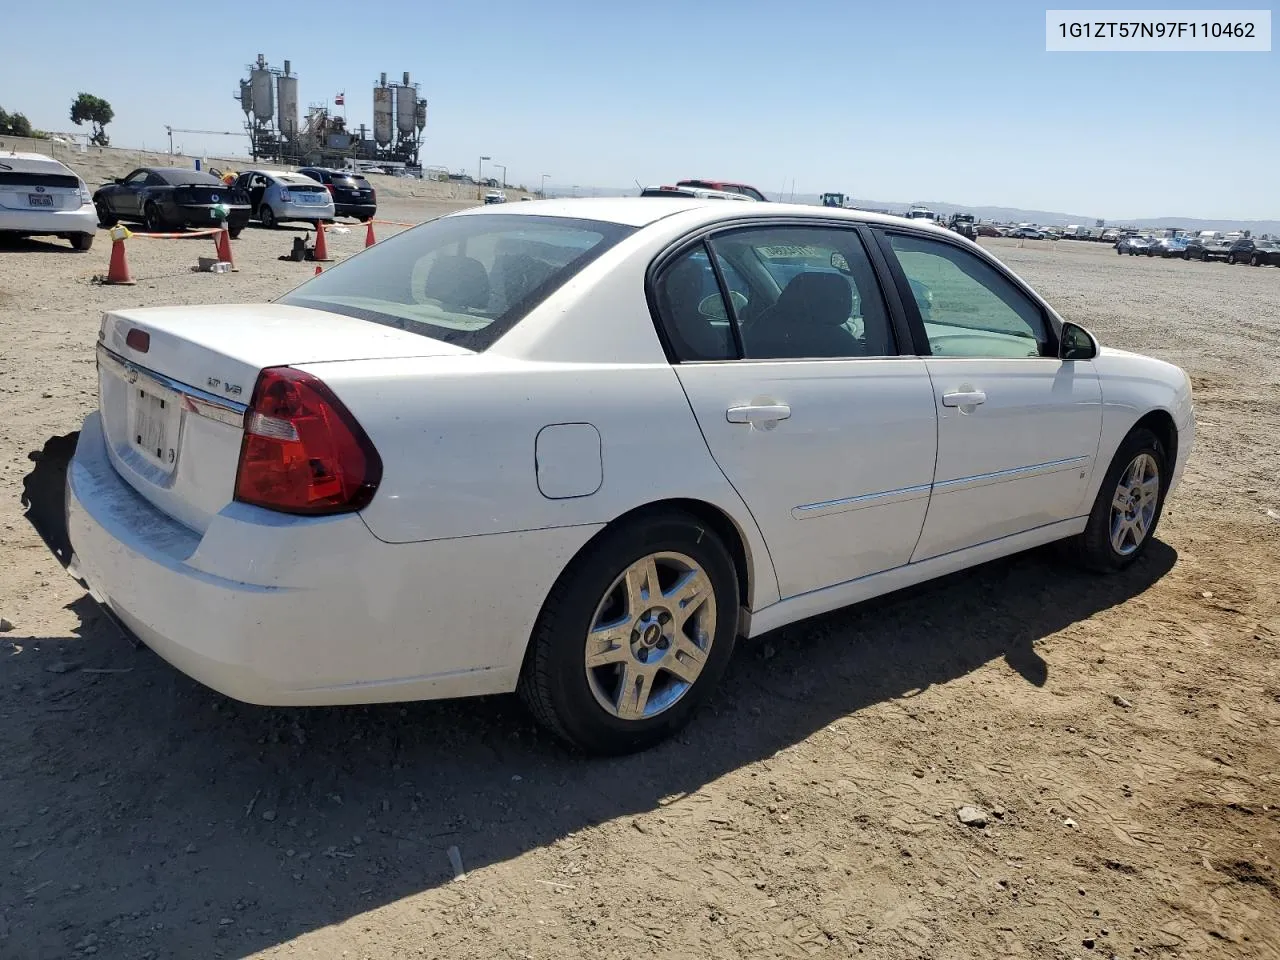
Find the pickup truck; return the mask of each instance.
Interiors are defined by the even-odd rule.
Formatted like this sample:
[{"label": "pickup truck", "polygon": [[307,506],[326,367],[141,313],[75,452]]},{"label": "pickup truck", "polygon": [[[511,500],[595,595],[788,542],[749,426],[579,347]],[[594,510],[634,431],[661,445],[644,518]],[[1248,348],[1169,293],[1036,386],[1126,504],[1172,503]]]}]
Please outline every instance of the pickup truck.
[{"label": "pickup truck", "polygon": [[1232,241],[1218,239],[1197,237],[1189,241],[1182,254],[1184,259],[1188,260],[1197,259],[1204,261],[1215,259],[1227,260],[1231,251]]}]

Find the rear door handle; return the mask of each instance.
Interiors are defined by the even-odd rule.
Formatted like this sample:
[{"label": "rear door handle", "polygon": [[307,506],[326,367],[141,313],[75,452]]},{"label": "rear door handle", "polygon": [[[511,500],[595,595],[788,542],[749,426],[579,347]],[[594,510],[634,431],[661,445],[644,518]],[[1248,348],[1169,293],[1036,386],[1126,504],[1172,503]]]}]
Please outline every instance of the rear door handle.
[{"label": "rear door handle", "polygon": [[789,405],[781,403],[773,404],[743,405],[730,407],[726,412],[728,421],[732,423],[749,423],[754,424],[772,422],[787,419],[791,416],[791,409]]},{"label": "rear door handle", "polygon": [[984,403],[986,399],[986,392],[979,390],[964,390],[946,393],[942,396],[943,405],[949,407],[958,407],[976,405]]}]

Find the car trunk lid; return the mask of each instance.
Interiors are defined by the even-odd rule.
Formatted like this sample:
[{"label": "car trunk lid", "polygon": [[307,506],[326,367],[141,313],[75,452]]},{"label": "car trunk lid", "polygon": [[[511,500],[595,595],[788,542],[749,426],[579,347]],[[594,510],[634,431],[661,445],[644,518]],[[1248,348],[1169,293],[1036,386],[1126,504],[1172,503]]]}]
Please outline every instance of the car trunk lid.
[{"label": "car trunk lid", "polygon": [[154,506],[198,532],[204,532],[213,516],[232,502],[245,413],[258,373],[265,368],[331,361],[469,354],[469,350],[415,334],[320,310],[277,304],[233,306],[167,307],[114,311],[104,315],[98,351],[99,404],[112,464],[122,477]]}]

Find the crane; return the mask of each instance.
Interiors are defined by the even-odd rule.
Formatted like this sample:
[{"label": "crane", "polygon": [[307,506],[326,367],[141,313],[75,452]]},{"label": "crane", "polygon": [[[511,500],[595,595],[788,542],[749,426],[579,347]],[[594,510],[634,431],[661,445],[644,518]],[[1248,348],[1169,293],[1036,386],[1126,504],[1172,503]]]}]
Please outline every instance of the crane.
[{"label": "crane", "polygon": [[169,139],[169,153],[173,155],[173,135],[175,132],[180,133],[189,133],[203,135],[210,135],[244,137],[248,135],[243,131],[222,131],[176,128],[168,125],[164,125]]}]

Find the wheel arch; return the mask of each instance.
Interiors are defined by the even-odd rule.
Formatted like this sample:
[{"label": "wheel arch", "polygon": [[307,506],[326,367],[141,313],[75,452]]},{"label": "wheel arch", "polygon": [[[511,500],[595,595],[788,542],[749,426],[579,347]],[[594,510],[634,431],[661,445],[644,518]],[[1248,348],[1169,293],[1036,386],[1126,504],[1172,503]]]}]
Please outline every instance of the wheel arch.
[{"label": "wheel arch", "polygon": [[1166,485],[1177,461],[1178,449],[1178,430],[1173,417],[1169,412],[1161,408],[1157,408],[1146,413],[1135,422],[1129,433],[1142,427],[1153,432],[1167,451],[1166,475],[1163,479]]}]

